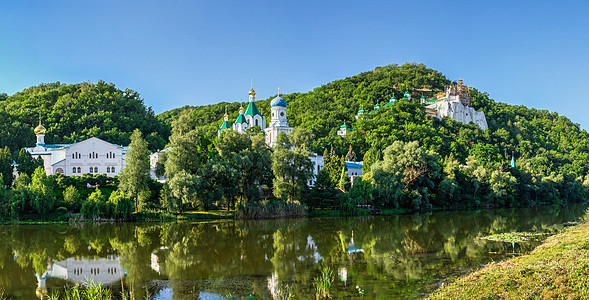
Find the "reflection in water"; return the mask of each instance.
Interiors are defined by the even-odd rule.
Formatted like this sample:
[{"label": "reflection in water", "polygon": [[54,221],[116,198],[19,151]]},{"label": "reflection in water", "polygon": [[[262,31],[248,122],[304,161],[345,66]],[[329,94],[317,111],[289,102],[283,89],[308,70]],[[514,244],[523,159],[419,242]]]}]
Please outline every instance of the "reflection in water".
[{"label": "reflection in water", "polygon": [[110,285],[115,282],[121,281],[124,276],[125,270],[121,268],[119,258],[113,255],[103,258],[94,258],[90,259],[78,258],[70,258],[50,264],[45,272],[41,275],[35,274],[38,282],[36,291],[36,295],[40,298],[47,295],[46,281],[49,279],[59,279],[82,285],[91,284],[106,286]]},{"label": "reflection in water", "polygon": [[229,298],[233,296],[252,296],[265,299],[277,298],[286,288],[299,299],[314,298],[313,280],[319,273],[319,265],[330,266],[336,272],[332,289],[333,298],[353,298],[363,295],[370,298],[417,298],[426,294],[446,278],[466,272],[470,269],[507,256],[514,252],[521,253],[534,248],[534,243],[514,245],[480,239],[494,233],[531,230],[552,230],[553,225],[576,220],[584,214],[585,206],[571,206],[470,212],[445,212],[405,216],[258,221],[198,223],[168,223],[56,225],[0,226],[0,284],[9,298],[34,299],[36,291],[48,293],[90,278],[109,286],[116,294],[123,289],[132,291],[139,296],[147,292],[159,299]]}]

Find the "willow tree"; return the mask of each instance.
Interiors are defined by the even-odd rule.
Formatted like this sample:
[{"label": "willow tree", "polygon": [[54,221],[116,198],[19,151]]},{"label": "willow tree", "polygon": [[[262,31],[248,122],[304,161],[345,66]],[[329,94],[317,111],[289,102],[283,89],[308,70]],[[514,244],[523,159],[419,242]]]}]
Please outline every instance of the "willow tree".
[{"label": "willow tree", "polygon": [[143,139],[141,131],[136,128],[131,136],[131,142],[126,157],[126,164],[119,177],[119,190],[129,196],[135,202],[135,211],[142,208],[150,195],[149,187],[150,177],[150,164],[149,159],[150,151],[148,150],[146,141]]}]

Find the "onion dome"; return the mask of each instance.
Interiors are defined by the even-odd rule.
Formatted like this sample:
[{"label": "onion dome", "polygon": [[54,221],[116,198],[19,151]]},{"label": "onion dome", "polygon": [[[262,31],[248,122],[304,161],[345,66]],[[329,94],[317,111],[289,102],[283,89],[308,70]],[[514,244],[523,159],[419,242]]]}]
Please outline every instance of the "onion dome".
[{"label": "onion dome", "polygon": [[364,114],[365,113],[365,109],[364,111],[363,106],[358,112],[358,114]]},{"label": "onion dome", "polygon": [[254,87],[252,87],[249,92],[249,95],[255,95],[256,93],[253,88]]},{"label": "onion dome", "polygon": [[34,132],[36,135],[45,134],[47,130],[40,122],[39,124],[34,130]]},{"label": "onion dome", "polygon": [[270,104],[272,108],[273,107],[287,107],[287,101],[281,97],[279,96],[278,96],[272,100]]},{"label": "onion dome", "polygon": [[409,91],[406,91],[404,94],[404,96],[406,96],[410,95]]}]

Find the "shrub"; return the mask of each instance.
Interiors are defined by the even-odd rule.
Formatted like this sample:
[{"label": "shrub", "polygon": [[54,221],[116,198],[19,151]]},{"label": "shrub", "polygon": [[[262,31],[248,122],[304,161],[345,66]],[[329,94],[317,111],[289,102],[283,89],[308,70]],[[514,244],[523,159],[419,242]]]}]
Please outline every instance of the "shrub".
[{"label": "shrub", "polygon": [[259,219],[282,218],[289,218],[304,217],[307,211],[307,207],[299,202],[295,202],[271,201],[273,202],[264,201],[262,202],[257,202],[245,204],[239,204],[237,209],[236,216],[239,219]]}]

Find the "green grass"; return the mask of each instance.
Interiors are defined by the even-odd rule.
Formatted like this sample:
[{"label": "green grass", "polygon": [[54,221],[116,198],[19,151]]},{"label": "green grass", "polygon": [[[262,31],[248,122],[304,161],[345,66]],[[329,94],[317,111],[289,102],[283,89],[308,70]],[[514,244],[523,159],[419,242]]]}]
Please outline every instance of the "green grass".
[{"label": "green grass", "polygon": [[323,298],[331,298],[330,292],[332,283],[333,285],[334,277],[333,272],[329,266],[321,267],[321,272],[319,276],[314,279],[314,284],[316,291],[316,299]]},{"label": "green grass", "polygon": [[538,247],[529,254],[499,262],[492,263],[473,273],[459,278],[449,285],[443,286],[430,295],[428,299],[585,299],[589,299],[589,223],[583,223],[565,229],[560,233],[546,239],[542,245]]}]

